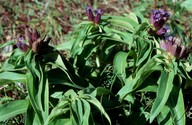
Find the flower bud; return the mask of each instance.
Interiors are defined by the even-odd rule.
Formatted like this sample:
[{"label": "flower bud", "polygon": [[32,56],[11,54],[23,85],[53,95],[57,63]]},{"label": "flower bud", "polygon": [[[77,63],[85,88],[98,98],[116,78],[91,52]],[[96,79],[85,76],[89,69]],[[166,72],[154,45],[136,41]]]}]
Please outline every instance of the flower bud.
[{"label": "flower bud", "polygon": [[170,28],[166,25],[164,26],[158,30],[157,29],[156,33],[158,36],[162,36],[170,32]]},{"label": "flower bud", "polygon": [[36,29],[33,29],[30,28],[26,29],[26,37],[29,43],[30,48],[32,48],[33,41],[34,43],[39,37],[40,39],[40,35]]},{"label": "flower bud", "polygon": [[27,52],[29,48],[25,43],[24,40],[25,42],[25,38],[23,36],[19,36],[17,40],[16,46],[22,50],[23,52]]},{"label": "flower bud", "polygon": [[94,11],[96,15],[97,16],[94,16],[92,8],[88,6],[87,8],[86,6],[86,13],[88,17],[88,19],[92,22],[96,24],[100,24],[99,23],[101,19],[101,15],[104,13],[100,10],[102,9],[99,9]]},{"label": "flower bud", "polygon": [[32,48],[33,52],[38,53],[39,53],[40,50],[43,44],[43,42],[40,38],[38,39],[37,40],[33,42],[31,50]]},{"label": "flower bud", "polygon": [[168,52],[173,56],[174,56],[179,59],[182,58],[187,57],[189,53],[188,52],[187,47],[183,45],[181,45],[181,40],[175,37],[169,36],[166,40],[162,40],[160,43],[160,48],[162,48],[164,50]]},{"label": "flower bud", "polygon": [[168,19],[170,15],[165,11],[161,9],[159,10],[152,10],[152,13],[150,17],[150,22],[155,28],[155,29],[159,30],[158,29],[162,28],[164,24],[165,24]]},{"label": "flower bud", "polygon": [[95,23],[98,24],[99,24],[99,23],[101,19],[101,15],[104,13],[100,10],[102,9],[99,9],[97,10],[96,11]]},{"label": "flower bud", "polygon": [[95,18],[93,14],[93,11],[91,7],[87,6],[86,9],[86,13],[88,17],[89,20],[93,22],[94,22],[94,18]]}]

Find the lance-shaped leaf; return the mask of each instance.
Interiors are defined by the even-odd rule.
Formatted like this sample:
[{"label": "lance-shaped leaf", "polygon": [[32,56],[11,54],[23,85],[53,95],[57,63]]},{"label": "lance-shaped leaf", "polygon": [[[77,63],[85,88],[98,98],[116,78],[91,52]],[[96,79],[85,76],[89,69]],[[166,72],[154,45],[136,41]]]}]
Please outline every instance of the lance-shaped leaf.
[{"label": "lance-shaped leaf", "polygon": [[7,83],[14,82],[18,82],[25,83],[26,81],[26,75],[24,74],[22,74],[14,72],[3,72],[1,73],[0,74],[0,86],[6,84]]},{"label": "lance-shaped leaf", "polygon": [[157,95],[155,100],[152,106],[150,118],[150,123],[152,123],[152,122],[157,116],[161,111],[165,105],[168,99],[170,94],[173,87],[174,73],[172,70],[170,72],[166,71],[162,71],[160,78],[159,86],[157,91]]},{"label": "lance-shaped leaf", "polygon": [[167,104],[170,110],[174,125],[184,125],[186,123],[185,110],[184,102],[183,97],[182,91],[179,86],[174,85],[173,89],[172,89],[171,93],[167,102]]},{"label": "lance-shaped leaf", "polygon": [[14,101],[4,104],[0,105],[0,121],[4,121],[10,118],[19,114],[26,113],[29,102],[28,100],[17,100],[19,101]]}]

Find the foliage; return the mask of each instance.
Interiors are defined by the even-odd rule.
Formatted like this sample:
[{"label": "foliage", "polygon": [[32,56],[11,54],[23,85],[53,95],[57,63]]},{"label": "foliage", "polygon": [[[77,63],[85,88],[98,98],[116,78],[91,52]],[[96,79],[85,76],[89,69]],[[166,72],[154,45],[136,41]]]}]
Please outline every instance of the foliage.
[{"label": "foliage", "polygon": [[[189,42],[190,36],[183,36],[182,30],[174,26],[174,21],[169,22],[166,14],[166,21],[162,16],[158,17],[158,21],[151,20],[146,18],[138,12],[132,12],[122,15],[111,15],[105,16],[103,12],[99,9],[94,18],[92,7],[87,7],[87,21],[84,21],[77,25],[70,37],[70,41],[64,44],[70,47],[70,57],[63,56],[57,49],[59,47],[53,47],[49,45],[51,39],[49,36],[41,37],[37,30],[33,30],[27,29],[25,34],[20,35],[16,41],[11,41],[0,46],[2,48],[8,45],[16,44],[18,48],[14,49],[10,56],[1,67],[0,74],[0,86],[12,83],[22,83],[27,88],[27,95],[24,99],[11,101],[7,103],[0,104],[0,121],[4,121],[16,115],[25,113],[25,124],[30,125],[34,124],[57,125],[63,124],[70,125],[93,125],[130,124],[167,124],[182,125],[186,124],[185,106],[184,99],[185,90],[190,89],[191,83],[191,47]],[[169,9],[170,13],[175,11],[175,14],[171,15],[170,20],[175,20],[183,6],[187,6],[184,1],[183,4],[173,11]],[[166,22],[172,31],[158,34]],[[157,10],[158,14],[166,13],[163,11]],[[171,34],[176,36],[170,40],[169,40]],[[179,43],[176,37],[181,36]],[[156,13],[152,13],[151,17],[154,17]],[[156,22],[160,26],[155,26]]]}]

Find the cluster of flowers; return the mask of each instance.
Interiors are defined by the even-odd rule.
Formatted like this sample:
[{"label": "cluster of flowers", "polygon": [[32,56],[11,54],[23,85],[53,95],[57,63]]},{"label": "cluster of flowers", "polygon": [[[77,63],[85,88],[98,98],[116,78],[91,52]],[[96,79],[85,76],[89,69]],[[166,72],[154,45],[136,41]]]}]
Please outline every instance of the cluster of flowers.
[{"label": "cluster of flowers", "polygon": [[[16,46],[22,50],[24,52],[26,52],[30,49],[34,49],[32,50],[36,51],[33,46],[35,46],[35,43],[39,43],[40,41],[40,35],[36,29],[26,29],[25,36],[23,35],[19,35],[18,39],[17,40]],[[26,44],[25,41],[28,41],[29,45]],[[38,42],[35,42],[36,41]]]},{"label": "cluster of flowers", "polygon": [[[39,51],[44,47],[45,49],[45,45],[44,44],[49,42],[50,40],[50,38],[44,38],[43,41],[40,37],[40,36],[39,32],[35,29],[27,28],[25,32],[25,35],[20,35],[17,39],[16,47],[17,46],[19,48],[24,52],[26,52],[31,49],[34,51],[32,52],[39,53]],[[104,13],[100,10],[102,9],[94,10],[93,11],[92,7],[88,7],[90,6],[86,7],[86,13],[88,17],[89,21],[93,22],[95,24],[99,24],[101,19],[101,15]],[[28,44],[25,43],[29,42],[28,43]],[[95,16],[94,14],[95,12]]]},{"label": "cluster of flowers", "polygon": [[167,22],[167,21],[170,15],[166,12],[164,10],[160,9],[161,10],[152,10],[152,13],[150,17],[150,22],[153,26],[154,27],[153,31],[151,28],[150,31],[152,34],[155,34],[159,36],[162,36],[170,32],[170,30],[168,26],[164,24]]},{"label": "cluster of flowers", "polygon": [[[30,48],[31,49],[35,52],[38,53],[43,44],[43,40],[40,39],[40,34],[34,29],[27,29],[26,32],[25,36],[20,35],[17,40],[18,41],[16,45],[17,45],[18,49],[19,47],[23,52],[27,52]],[[165,24],[167,21],[170,15],[165,11],[161,9],[159,10],[152,10],[152,13],[150,17],[150,22],[153,26],[154,28],[149,30],[149,33],[158,35],[159,36],[166,36],[170,31],[169,27],[166,25]],[[181,44],[181,40],[178,39],[178,38],[171,36],[167,36],[166,39],[161,41],[160,43],[160,47],[164,50],[168,52],[173,56],[174,56],[179,59],[182,58],[187,57],[189,54],[189,49],[185,46]],[[89,21],[93,22],[95,24],[99,24],[101,19],[101,15],[104,13],[100,10],[102,9],[95,10],[94,11],[90,6],[86,7],[86,13],[88,17]],[[25,40],[27,40],[29,44],[28,46],[25,42]],[[93,10],[95,13],[95,15],[93,14]]]},{"label": "cluster of flowers", "polygon": [[[104,13],[100,10],[102,9],[94,10],[91,8],[93,7],[87,6],[86,9],[86,13],[88,17],[89,21],[90,21],[96,24],[100,24],[99,23],[101,19],[101,15]],[[93,10],[95,12],[95,16],[94,17]]]},{"label": "cluster of flowers", "polygon": [[[27,28],[25,32],[25,35],[19,35],[19,38],[18,36],[16,46],[22,50],[23,52],[27,52],[30,48],[31,49],[34,51],[32,52],[39,53],[40,49],[42,49],[42,48],[47,46],[51,38],[49,37],[50,38],[44,37],[46,38],[42,39],[41,40],[39,32],[35,29]],[[27,45],[25,41],[29,42],[28,43]]]},{"label": "cluster of flowers", "polygon": [[188,56],[189,54],[189,50],[186,46],[182,45],[181,40],[178,38],[171,36],[166,36],[167,35],[170,31],[169,27],[165,25],[170,15],[168,13],[161,9],[162,10],[152,10],[152,13],[150,18],[150,22],[153,26],[155,30],[149,29],[152,30],[148,33],[152,32],[154,35],[154,33],[159,36],[165,36],[167,37],[164,39],[166,40],[161,40],[160,45],[161,49],[165,50],[173,56],[174,56],[178,59],[184,58]]}]

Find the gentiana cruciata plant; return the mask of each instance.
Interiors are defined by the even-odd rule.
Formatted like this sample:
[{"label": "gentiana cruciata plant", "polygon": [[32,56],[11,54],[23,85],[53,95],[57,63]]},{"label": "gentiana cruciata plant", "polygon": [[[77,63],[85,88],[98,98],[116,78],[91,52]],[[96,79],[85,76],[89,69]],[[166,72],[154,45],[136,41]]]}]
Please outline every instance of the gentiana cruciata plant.
[{"label": "gentiana cruciata plant", "polygon": [[[25,113],[25,125],[111,125],[115,124],[122,125],[147,125],[152,124],[165,125],[186,125],[186,111],[184,99],[186,88],[190,88],[192,81],[192,65],[190,61],[191,52],[185,40],[181,41],[177,32],[172,31],[167,25],[171,26],[172,22],[167,20],[173,17],[169,13],[162,9],[152,10],[150,18],[146,18],[139,13],[130,12],[122,15],[108,15],[99,9],[95,11],[89,6],[84,9],[89,21],[84,21],[76,26],[68,41],[63,41],[61,45],[55,46],[49,45],[51,38],[46,36],[44,37],[35,29],[26,29],[25,34],[21,34],[14,42],[9,42],[0,46],[2,48],[8,45],[16,45],[17,47],[11,52],[10,56],[3,64],[0,71],[0,85],[15,83],[23,84],[27,90],[27,97],[21,100],[17,100],[4,104],[0,104],[0,121],[4,121],[16,115]],[[63,55],[67,50],[68,56]],[[63,45],[65,49],[60,49]],[[167,57],[170,57],[167,62]]]}]

